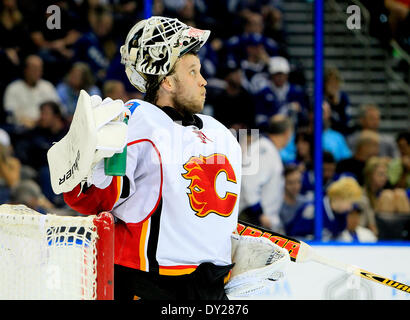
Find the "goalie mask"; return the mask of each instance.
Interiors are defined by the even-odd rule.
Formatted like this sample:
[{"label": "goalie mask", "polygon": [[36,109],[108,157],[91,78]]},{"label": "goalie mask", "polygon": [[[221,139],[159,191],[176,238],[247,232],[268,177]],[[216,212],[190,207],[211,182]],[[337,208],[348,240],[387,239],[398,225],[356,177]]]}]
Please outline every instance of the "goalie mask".
[{"label": "goalie mask", "polygon": [[140,21],[132,28],[128,34],[124,45],[120,48],[121,56],[121,61],[125,66],[125,71],[130,82],[140,91],[146,93],[146,75],[158,75],[160,81],[171,71],[178,58],[191,51],[196,52],[204,45],[210,35],[210,31],[197,29],[189,26],[181,22],[177,19],[158,16],[155,16],[148,19]]}]

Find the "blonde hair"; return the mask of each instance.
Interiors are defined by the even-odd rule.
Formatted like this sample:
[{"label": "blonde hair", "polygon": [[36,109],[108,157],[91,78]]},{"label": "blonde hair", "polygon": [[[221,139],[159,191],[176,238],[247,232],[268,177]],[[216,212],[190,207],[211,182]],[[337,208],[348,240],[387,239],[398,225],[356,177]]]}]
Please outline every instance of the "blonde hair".
[{"label": "blonde hair", "polygon": [[118,80],[108,80],[104,82],[103,87],[103,92],[104,96],[109,97],[114,90],[116,89],[117,85],[122,85],[122,82]]},{"label": "blonde hair", "polygon": [[370,202],[371,208],[375,208],[377,198],[375,194],[371,191],[372,179],[372,177],[375,171],[379,166],[383,166],[388,167],[388,160],[385,158],[375,156],[368,159],[363,170],[364,180],[364,188],[366,192]]},{"label": "blonde hair", "polygon": [[361,199],[363,193],[361,187],[355,179],[351,177],[343,177],[336,181],[331,184],[327,189],[327,194],[330,199],[338,198],[336,199],[346,200],[357,201]]},{"label": "blonde hair", "polygon": [[334,78],[341,83],[343,82],[343,80],[341,76],[338,68],[334,67],[328,67],[325,69],[324,76],[324,82],[327,82],[329,79]]},{"label": "blonde hair", "polygon": [[[87,90],[92,87],[95,83],[95,79],[90,67],[87,63],[81,62],[77,62],[72,65],[72,66],[70,71],[74,69],[77,69],[81,71],[81,87]],[[69,75],[67,73],[66,79],[67,79]]]}]

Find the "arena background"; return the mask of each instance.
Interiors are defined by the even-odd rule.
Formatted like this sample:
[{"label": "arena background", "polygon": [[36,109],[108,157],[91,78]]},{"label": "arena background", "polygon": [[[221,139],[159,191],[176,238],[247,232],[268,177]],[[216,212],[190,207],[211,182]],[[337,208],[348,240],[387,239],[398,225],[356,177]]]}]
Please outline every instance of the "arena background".
[{"label": "arena background", "polygon": [[[313,119],[314,154],[312,171],[315,181],[323,181],[323,147],[322,143],[323,127],[324,73],[325,67],[332,66],[337,68],[342,79],[341,88],[350,98],[348,126],[351,134],[357,128],[360,106],[367,103],[376,104],[380,110],[380,122],[379,133],[388,136],[394,144],[398,134],[409,130],[410,118],[410,64],[409,1],[390,1],[282,0],[274,1],[227,1],[228,5],[242,7],[263,4],[274,5],[281,22],[280,28],[271,30],[283,47],[291,66],[290,79],[304,88],[309,98]],[[315,182],[313,191],[314,199],[314,233],[304,240],[323,255],[359,266],[364,269],[404,283],[410,283],[410,213],[394,213],[376,212],[376,220],[379,231],[377,242],[328,240],[323,239],[323,204],[324,185]],[[309,261],[306,265],[292,264],[289,268],[286,280],[278,284],[273,291],[267,293],[270,299],[386,299],[393,300],[410,299],[410,295],[360,279],[354,279],[344,273]],[[212,25],[213,20],[201,15],[207,12],[208,1],[164,1],[143,0],[135,2],[136,18],[150,17],[161,5],[168,8],[168,13],[183,14],[177,11],[187,2],[195,3],[196,17]],[[21,188],[18,203],[28,201],[27,191],[37,197],[34,208],[47,211],[51,208],[64,214],[65,209],[59,199],[47,199],[53,206],[49,207],[40,201],[42,191],[47,197],[49,190],[42,183],[42,176],[34,179],[43,190],[39,191],[30,185]],[[30,163],[23,152],[27,145],[22,142],[21,132],[10,125],[7,111],[2,100],[2,115],[1,128],[9,133],[13,146],[22,163]],[[57,85],[64,75],[57,75],[50,71],[55,65],[51,64],[45,67],[45,78]],[[14,79],[9,75],[1,78],[1,93],[3,98],[7,87]],[[225,22],[215,24],[214,38],[222,37],[218,32],[223,31]],[[210,68],[208,83],[217,85],[219,79],[212,79],[212,68]],[[17,66],[6,59],[8,70],[18,70]],[[130,3],[135,1],[100,1],[104,3]],[[54,2],[58,5],[58,1],[44,1],[44,7]],[[1,48],[3,54],[8,44],[4,44]],[[15,1],[23,6],[28,1]],[[237,27],[238,21],[233,21],[233,29]],[[96,81],[101,90],[103,82]],[[407,185],[407,200],[410,194]],[[30,177],[31,171],[24,173]],[[83,1],[71,1],[78,4]],[[215,11],[215,2],[211,7]],[[348,134],[343,133],[346,139]]]}]

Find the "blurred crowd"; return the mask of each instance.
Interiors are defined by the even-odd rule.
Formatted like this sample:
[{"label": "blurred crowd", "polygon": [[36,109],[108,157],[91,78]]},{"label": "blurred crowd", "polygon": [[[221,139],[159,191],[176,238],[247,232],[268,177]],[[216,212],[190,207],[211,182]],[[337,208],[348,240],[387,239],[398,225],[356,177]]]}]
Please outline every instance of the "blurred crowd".
[{"label": "blurred crowd", "polygon": [[388,47],[391,40],[394,39],[409,53],[410,53],[410,6],[410,0],[360,0],[360,2],[369,12],[370,17],[369,26],[369,32],[375,37],[381,40],[382,43]]},{"label": "blurred crowd", "polygon": [[[233,130],[245,130],[249,134],[244,143],[244,166],[257,162],[258,172],[243,177],[240,218],[300,238],[312,239],[314,232],[314,175],[313,112],[311,99],[307,90],[303,67],[288,55],[286,26],[283,20],[282,0],[153,0],[153,15],[176,17],[187,24],[212,31],[209,40],[199,53],[202,64],[202,72],[208,83],[204,113],[211,115]],[[0,88],[0,202],[25,204],[41,212],[59,211],[73,214],[66,206],[61,195],[55,195],[51,189],[47,159],[47,150],[68,131],[80,90],[125,101],[144,96],[129,84],[120,61],[119,50],[130,28],[144,16],[144,0],[67,0],[63,1],[0,0]],[[345,241],[373,241],[392,238],[407,239],[407,234],[392,235],[380,222],[380,217],[395,219],[410,217],[409,193],[410,187],[410,132],[399,132],[393,137],[379,132],[381,117],[379,106],[370,102],[360,107],[358,121],[351,119],[349,95],[343,89],[343,80],[337,68],[326,68],[323,109],[323,190],[324,238]],[[49,28],[56,24],[54,12],[46,9],[55,4],[61,14],[59,28]],[[257,140],[250,129],[258,129]],[[258,150],[249,156],[246,150]],[[400,222],[404,231],[406,222]]]},{"label": "blurred crowd", "polygon": [[[385,48],[389,55],[390,55],[396,60],[393,67],[397,73],[402,74],[403,79],[408,83],[410,83],[410,79],[409,75],[410,69],[410,61],[402,56],[410,54],[410,0],[360,0],[360,2],[369,13],[368,24],[368,28],[369,34],[378,39]],[[404,51],[404,54],[398,51],[391,44],[394,40],[400,48]]]}]

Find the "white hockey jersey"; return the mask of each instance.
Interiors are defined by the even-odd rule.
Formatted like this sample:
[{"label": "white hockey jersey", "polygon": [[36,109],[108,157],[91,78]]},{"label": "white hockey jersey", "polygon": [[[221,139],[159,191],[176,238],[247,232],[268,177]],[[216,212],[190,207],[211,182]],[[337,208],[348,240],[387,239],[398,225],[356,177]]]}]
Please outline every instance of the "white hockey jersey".
[{"label": "white hockey jersey", "polygon": [[[97,187],[81,196],[101,198],[97,210],[110,210],[118,220],[115,230],[115,263],[145,271],[152,271],[167,275],[179,275],[193,272],[198,265],[204,262],[211,262],[217,265],[231,265],[231,235],[237,225],[240,187],[241,183],[241,149],[234,135],[214,118],[204,115],[194,116],[197,121],[187,125],[175,118],[176,110],[169,107],[161,108],[140,100],[132,100],[125,104],[133,112],[128,123],[128,135],[126,177],[107,178],[103,173],[103,166],[99,167],[93,176]],[[102,208],[100,204],[111,197],[115,203],[112,208]],[[88,201],[88,205],[92,205],[93,201]]]}]

